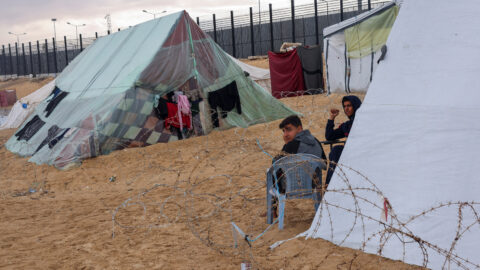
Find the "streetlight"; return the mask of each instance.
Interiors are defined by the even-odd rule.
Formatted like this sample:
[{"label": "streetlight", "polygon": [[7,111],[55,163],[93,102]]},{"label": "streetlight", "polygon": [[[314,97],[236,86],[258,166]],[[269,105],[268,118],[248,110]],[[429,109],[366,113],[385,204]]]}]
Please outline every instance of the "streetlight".
[{"label": "streetlight", "polygon": [[28,34],[26,33],[16,34],[12,32],[8,32],[8,33],[16,36],[17,38],[17,44],[20,44],[19,40],[19,36]]},{"label": "streetlight", "polygon": [[52,18],[51,21],[53,22],[54,30],[54,34],[55,44],[57,40],[56,36],[56,32],[55,23],[57,20],[56,18]]},{"label": "streetlight", "polygon": [[82,27],[87,25],[85,24],[73,24],[69,22],[67,22],[67,24],[75,27],[76,31],[76,40],[77,42],[76,47],[77,49],[79,45],[78,32],[78,27]]},{"label": "streetlight", "polygon": [[168,11],[164,10],[163,11],[158,13],[150,12],[146,10],[142,10],[142,12],[150,14],[154,16],[154,19],[156,19],[156,15],[161,14],[166,12]]},{"label": "streetlight", "polygon": [[258,0],[259,10],[259,17],[258,15],[259,19],[259,24],[261,28],[261,5],[260,0]]}]

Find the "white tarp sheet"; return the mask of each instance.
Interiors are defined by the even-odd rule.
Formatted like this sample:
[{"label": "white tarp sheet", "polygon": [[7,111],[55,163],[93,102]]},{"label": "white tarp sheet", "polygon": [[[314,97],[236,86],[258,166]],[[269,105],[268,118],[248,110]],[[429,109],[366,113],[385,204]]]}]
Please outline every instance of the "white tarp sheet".
[{"label": "white tarp sheet", "polygon": [[[0,122],[0,130],[4,129],[13,128],[18,128],[25,120],[34,110],[37,105],[42,101],[52,92],[55,87],[55,80],[53,80],[34,92],[29,95],[22,98],[15,103],[7,117],[3,122],[4,123]],[[27,108],[23,108],[23,104],[26,104]]]},{"label": "white tarp sheet", "polygon": [[[478,218],[480,206],[474,203],[480,201],[480,178],[476,167],[480,161],[480,119],[478,79],[480,72],[480,18],[477,13],[480,9],[480,0],[466,0],[459,4],[454,4],[448,0],[405,0],[387,42],[388,50],[386,57],[377,70],[362,107],[357,112],[355,122],[340,160],[342,171],[337,168],[336,173],[346,173],[334,176],[310,229],[303,234],[308,238],[323,238],[340,245],[382,255],[386,257],[436,269],[474,269],[479,267],[480,224]],[[383,209],[388,207],[381,195],[385,196],[394,210],[388,212],[386,221],[382,221]],[[357,170],[368,178],[372,183],[347,167]],[[471,202],[460,209],[456,202]],[[449,261],[444,257],[451,254]],[[376,187],[382,193],[375,193]]]},{"label": "white tarp sheet", "polygon": [[248,72],[250,75],[251,79],[261,86],[269,92],[271,93],[270,71],[269,69],[265,69],[253,66],[245,63],[237,59],[230,55],[227,55],[238,65],[239,65],[242,70]]}]

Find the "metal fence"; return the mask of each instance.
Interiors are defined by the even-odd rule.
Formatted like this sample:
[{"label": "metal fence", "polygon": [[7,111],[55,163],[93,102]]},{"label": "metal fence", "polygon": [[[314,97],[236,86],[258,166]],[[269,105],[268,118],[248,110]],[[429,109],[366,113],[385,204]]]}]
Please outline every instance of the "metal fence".
[{"label": "metal fence", "polygon": [[[210,17],[197,17],[197,24],[228,53],[238,58],[243,58],[256,55],[265,55],[269,51],[277,51],[283,42],[299,42],[305,45],[321,44],[323,28],[332,25],[389,1],[390,0],[357,0],[319,1],[315,0],[310,4],[294,6],[294,0],[291,0],[291,7],[273,10],[271,3],[268,11],[253,12],[252,7],[247,13],[236,15],[231,10],[230,15],[217,19],[215,14]],[[68,39],[64,36],[62,40],[48,39],[40,41],[17,44],[9,44],[0,46],[0,75],[5,77],[60,73],[81,51],[95,41],[99,37],[96,32],[94,37],[85,38],[80,34],[77,39]]]}]

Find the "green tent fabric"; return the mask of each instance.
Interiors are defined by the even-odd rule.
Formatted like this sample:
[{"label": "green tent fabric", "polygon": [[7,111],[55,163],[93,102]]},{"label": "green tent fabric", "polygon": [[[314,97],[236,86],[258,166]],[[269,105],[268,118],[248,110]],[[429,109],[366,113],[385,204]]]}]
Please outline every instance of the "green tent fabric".
[{"label": "green tent fabric", "polygon": [[396,5],[386,10],[381,13],[370,18],[345,30],[345,41],[349,58],[361,58],[367,55],[369,55],[379,50],[384,45],[385,45],[390,32],[399,10],[399,6]]},{"label": "green tent fabric", "polygon": [[202,116],[203,134],[211,131],[210,118],[211,110],[206,99],[210,92],[218,90],[235,81],[237,86],[242,108],[241,115],[235,110],[228,113],[222,124],[222,128],[235,127],[247,127],[254,124],[276,120],[296,113],[274,98],[265,90],[250,79],[213,40],[202,31],[184,10],[183,11],[137,25],[133,27],[98,39],[71,62],[56,80],[56,88],[48,98],[38,105],[35,112],[6,143],[7,149],[22,156],[31,156],[30,161],[39,164],[49,164],[61,169],[69,168],[87,158],[105,154],[128,147],[138,147],[177,140],[179,135],[166,128],[163,120],[155,116],[154,106],[159,97],[179,89],[185,92],[197,91],[203,99],[199,106]]}]

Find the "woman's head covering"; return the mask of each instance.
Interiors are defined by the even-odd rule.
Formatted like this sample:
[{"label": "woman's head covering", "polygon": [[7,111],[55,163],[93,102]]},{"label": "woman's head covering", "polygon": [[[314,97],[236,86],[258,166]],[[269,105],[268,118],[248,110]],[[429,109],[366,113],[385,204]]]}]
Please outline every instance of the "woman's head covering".
[{"label": "woman's head covering", "polygon": [[361,104],[361,101],[357,96],[351,95],[347,96],[344,96],[342,100],[342,106],[345,101],[350,101],[353,107],[354,111],[354,113],[350,116],[349,117],[350,120],[353,120],[355,116],[356,111],[360,108]]}]

